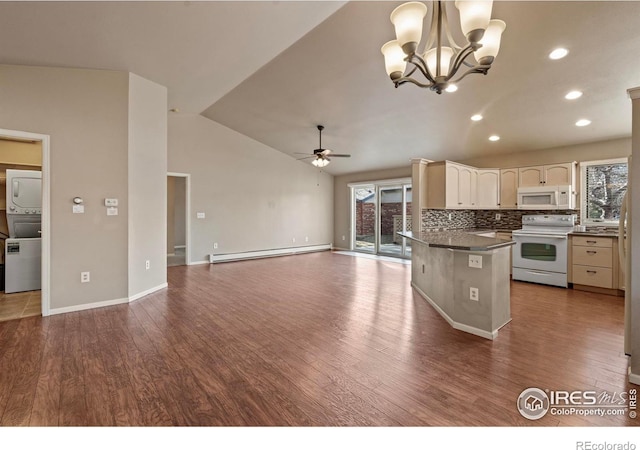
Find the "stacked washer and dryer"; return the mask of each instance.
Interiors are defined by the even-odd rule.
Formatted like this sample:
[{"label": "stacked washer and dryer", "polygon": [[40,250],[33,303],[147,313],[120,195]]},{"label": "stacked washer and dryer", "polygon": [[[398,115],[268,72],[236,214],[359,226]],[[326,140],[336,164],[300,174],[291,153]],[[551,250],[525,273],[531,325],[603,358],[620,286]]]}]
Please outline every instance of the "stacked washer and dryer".
[{"label": "stacked washer and dryer", "polygon": [[5,241],[5,293],[10,293],[37,290],[41,290],[41,220],[42,198],[42,175],[40,171],[6,169],[6,209],[9,237]]}]

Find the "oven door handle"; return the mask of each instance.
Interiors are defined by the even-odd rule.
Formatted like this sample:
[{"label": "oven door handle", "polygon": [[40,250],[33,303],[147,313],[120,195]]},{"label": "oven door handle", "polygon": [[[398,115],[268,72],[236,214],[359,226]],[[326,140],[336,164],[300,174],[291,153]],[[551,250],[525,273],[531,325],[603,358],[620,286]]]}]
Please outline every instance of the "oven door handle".
[{"label": "oven door handle", "polygon": [[541,238],[558,239],[567,240],[567,236],[552,235],[538,234],[513,234],[514,239],[515,238],[525,238],[530,237]]}]

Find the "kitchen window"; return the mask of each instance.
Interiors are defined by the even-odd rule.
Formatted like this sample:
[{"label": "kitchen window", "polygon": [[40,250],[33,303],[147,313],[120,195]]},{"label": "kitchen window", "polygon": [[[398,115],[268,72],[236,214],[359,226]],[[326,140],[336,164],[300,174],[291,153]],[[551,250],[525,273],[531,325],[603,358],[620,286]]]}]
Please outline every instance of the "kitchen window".
[{"label": "kitchen window", "polygon": [[621,206],[627,189],[628,171],[628,162],[626,158],[606,160],[581,162],[581,225],[617,226],[620,218]]}]

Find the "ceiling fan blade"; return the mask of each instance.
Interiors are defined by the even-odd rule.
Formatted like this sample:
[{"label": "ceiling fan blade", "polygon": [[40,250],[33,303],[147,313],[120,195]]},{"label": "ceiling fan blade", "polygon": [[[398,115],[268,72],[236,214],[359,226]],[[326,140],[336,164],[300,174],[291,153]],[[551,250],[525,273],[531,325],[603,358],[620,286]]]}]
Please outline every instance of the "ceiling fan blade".
[{"label": "ceiling fan blade", "polygon": [[316,156],[314,155],[310,156],[309,156],[301,158],[297,158],[296,160],[298,160],[298,161],[312,158],[316,158]]},{"label": "ceiling fan blade", "polygon": [[308,152],[304,153],[300,152],[295,152],[292,154],[301,155],[308,155],[309,157],[309,153]]},{"label": "ceiling fan blade", "polygon": [[339,154],[331,153],[330,156],[333,157],[351,157],[351,155],[349,154]]}]

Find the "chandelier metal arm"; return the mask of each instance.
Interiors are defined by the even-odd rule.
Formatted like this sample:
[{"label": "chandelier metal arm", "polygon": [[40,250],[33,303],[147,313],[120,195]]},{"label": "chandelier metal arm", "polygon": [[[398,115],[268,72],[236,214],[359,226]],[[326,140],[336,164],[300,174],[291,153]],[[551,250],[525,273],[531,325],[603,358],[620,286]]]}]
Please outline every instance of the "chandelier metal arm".
[{"label": "chandelier metal arm", "polygon": [[477,65],[472,67],[472,68],[468,70],[457,79],[453,83],[457,83],[468,75],[471,74],[476,73],[480,73],[486,75],[488,71],[491,67],[491,65]]},{"label": "chandelier metal arm", "polygon": [[[459,69],[462,64],[464,63],[468,56],[472,54],[474,50],[473,46],[470,44],[456,54],[454,61],[447,77],[447,81],[454,76]],[[472,65],[468,65],[468,67],[475,67]]]},{"label": "chandelier metal arm", "polygon": [[[430,73],[427,66],[426,62],[422,57],[417,54],[414,54],[407,58],[408,62],[414,65],[414,68],[404,76],[407,77],[411,75],[415,72],[416,68],[422,73],[424,77],[428,79],[431,83],[435,83],[435,79]],[[430,84],[425,85],[430,87]]]},{"label": "chandelier metal arm", "polygon": [[449,26],[449,22],[447,16],[446,8],[442,3],[441,1],[434,1],[434,8],[436,2],[438,5],[438,11],[441,11],[443,27],[445,33],[450,47],[457,51],[463,48],[457,44],[453,37]]},{"label": "chandelier metal arm", "polygon": [[434,86],[434,82],[424,83],[420,82],[414,78],[408,77],[409,76],[404,76],[394,81],[394,82],[396,88],[401,85],[407,83],[411,83],[416,85],[422,88],[431,88]]}]

